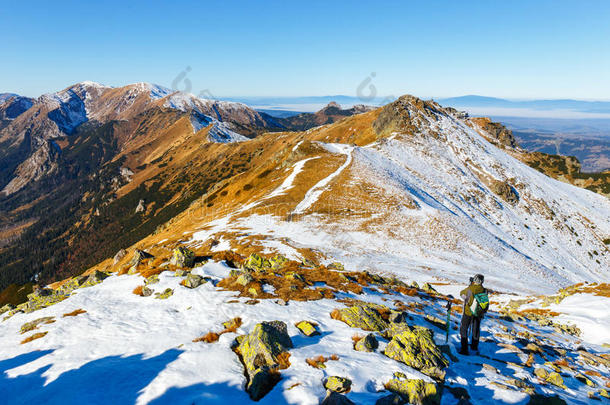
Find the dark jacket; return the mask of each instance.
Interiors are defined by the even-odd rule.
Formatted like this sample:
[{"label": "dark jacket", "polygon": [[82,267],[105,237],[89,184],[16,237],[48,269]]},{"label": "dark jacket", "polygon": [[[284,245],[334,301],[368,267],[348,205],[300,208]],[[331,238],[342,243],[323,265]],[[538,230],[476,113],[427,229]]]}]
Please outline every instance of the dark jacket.
[{"label": "dark jacket", "polygon": [[473,303],[474,295],[485,292],[486,290],[482,285],[476,284],[472,284],[460,292],[460,296],[464,301],[463,314],[470,316],[474,316],[470,308]]}]

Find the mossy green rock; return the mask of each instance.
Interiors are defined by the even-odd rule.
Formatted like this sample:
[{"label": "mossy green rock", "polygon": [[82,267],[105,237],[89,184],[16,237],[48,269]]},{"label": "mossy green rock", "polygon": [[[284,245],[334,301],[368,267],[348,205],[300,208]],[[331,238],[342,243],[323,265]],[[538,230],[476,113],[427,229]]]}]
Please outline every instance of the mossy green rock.
[{"label": "mossy green rock", "polygon": [[416,369],[427,375],[440,380],[444,379],[445,373],[442,369],[448,366],[448,362],[443,355],[439,347],[435,344],[432,331],[427,328],[416,326],[406,331],[394,335],[385,350],[384,354],[389,357]]},{"label": "mossy green rock", "polygon": [[341,393],[345,393],[350,391],[352,383],[350,379],[338,376],[329,376],[324,383],[325,388],[331,391]]},{"label": "mossy green rock", "polygon": [[298,323],[297,322],[296,326],[302,333],[309,337],[314,336],[319,334],[318,330],[314,324],[308,321],[302,321]]},{"label": "mossy green rock", "polygon": [[381,310],[390,312],[387,308],[380,305],[372,304],[367,304],[363,305],[358,305],[338,310],[340,320],[347,324],[348,326],[369,331],[384,331],[388,326],[388,322],[385,321],[381,315],[380,309]]},{"label": "mossy green rock", "polygon": [[277,357],[282,353],[293,347],[291,339],[287,332],[287,327],[285,323],[280,321],[271,321],[258,323],[249,334],[237,338],[238,345],[236,349],[240,356],[245,367],[248,378],[248,382],[246,389],[252,399],[256,401],[260,399],[270,391],[279,379],[279,370],[280,364]]},{"label": "mossy green rock", "polygon": [[146,285],[155,284],[159,282],[159,277],[156,273],[155,275],[152,275],[145,279],[145,281],[144,281]]},{"label": "mossy green rock", "polygon": [[148,259],[153,257],[154,256],[144,251],[137,249],[135,249],[133,256],[129,264],[132,267],[137,267],[143,260]]},{"label": "mossy green rock", "polygon": [[358,351],[367,352],[372,352],[378,348],[378,342],[374,334],[367,334],[366,336],[356,342],[354,349]]},{"label": "mossy green rock", "polygon": [[301,282],[305,282],[304,278],[299,274],[291,271],[292,272],[289,272],[285,273],[285,278],[291,280],[299,281]]},{"label": "mossy green rock", "polygon": [[436,405],[440,404],[441,394],[442,387],[434,383],[426,382],[420,379],[393,379],[388,381],[385,386],[388,390],[398,394],[410,404],[423,405]]},{"label": "mossy green rock", "polygon": [[178,248],[174,249],[170,263],[171,264],[177,267],[182,267],[189,268],[194,266],[195,260],[195,256],[194,252],[187,248],[183,247]]},{"label": "mossy green rock", "polygon": [[166,299],[173,295],[174,290],[170,288],[166,288],[162,293],[155,293],[155,298],[158,299]]}]

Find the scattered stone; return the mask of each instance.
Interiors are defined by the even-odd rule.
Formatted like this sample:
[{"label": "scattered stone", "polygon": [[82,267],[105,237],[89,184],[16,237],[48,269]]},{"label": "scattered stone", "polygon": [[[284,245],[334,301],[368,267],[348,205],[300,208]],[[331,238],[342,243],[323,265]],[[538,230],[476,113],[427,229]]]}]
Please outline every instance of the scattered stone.
[{"label": "scattered stone", "polygon": [[174,249],[170,263],[172,265],[183,268],[190,268],[194,266],[195,256],[194,252],[187,248],[183,247],[178,248]]},{"label": "scattered stone", "polygon": [[182,282],[181,284],[186,287],[189,288],[194,289],[207,282],[204,278],[200,276],[195,274],[189,273],[186,277]]},{"label": "scattered stone", "polygon": [[236,283],[241,285],[244,286],[245,286],[253,281],[254,281],[254,277],[248,273],[243,273],[236,279]]},{"label": "scattered stone", "polygon": [[173,289],[169,288],[167,288],[161,293],[155,293],[155,299],[166,299],[173,295]]},{"label": "scattered stone", "polygon": [[276,255],[269,260],[271,268],[274,270],[278,270],[282,268],[286,263],[288,260],[287,258],[281,255]]},{"label": "scattered stone", "polygon": [[530,352],[533,353],[543,353],[543,351],[539,346],[534,343],[529,343],[525,346],[525,350]]},{"label": "scattered stone", "polygon": [[144,251],[137,249],[135,249],[133,256],[129,264],[131,268],[137,268],[137,267],[143,260],[148,259],[153,257],[152,255]]},{"label": "scattered stone", "polygon": [[354,346],[354,349],[358,351],[368,352],[372,352],[378,348],[378,342],[374,334],[371,333],[358,340]]},{"label": "scattered stone", "polygon": [[380,305],[372,304],[368,304],[358,305],[333,311],[331,315],[334,318],[342,321],[351,327],[358,328],[369,331],[383,331],[388,327],[388,323],[382,318],[380,311],[390,312],[388,308]]},{"label": "scattered stone", "polygon": [[389,317],[389,321],[392,323],[403,323],[407,321],[408,320],[408,316],[405,312],[392,310]]},{"label": "scattered stone", "polygon": [[288,302],[283,299],[279,298],[281,299],[275,300],[276,304],[283,306],[287,306],[288,304]]},{"label": "scattered stone", "polygon": [[154,274],[145,279],[144,283],[147,285],[153,284],[157,284],[159,282],[159,278],[158,274]]},{"label": "scattered stone", "polygon": [[153,294],[153,290],[150,288],[146,286],[145,285],[142,289],[141,294],[142,297],[147,297],[152,295]]},{"label": "scattered stone", "polygon": [[253,253],[247,258],[243,264],[244,269],[256,272],[265,272],[265,270],[271,268],[271,264],[268,260],[257,254]]},{"label": "scattered stone", "polygon": [[416,369],[429,376],[440,380],[444,379],[445,373],[442,369],[448,366],[448,362],[443,355],[439,347],[435,344],[432,331],[426,327],[414,326],[403,332],[394,335],[385,350],[384,354],[389,357]]},{"label": "scattered stone", "polygon": [[535,388],[531,385],[524,381],[520,379],[512,378],[514,379],[510,379],[506,380],[506,384],[507,384],[514,387],[519,389],[519,390],[531,395],[535,393]]},{"label": "scattered stone", "polygon": [[610,399],[610,395],[606,389],[600,389],[598,392],[599,395],[605,398],[606,398]]},{"label": "scattered stone", "polygon": [[145,211],[145,205],[144,207],[145,201],[146,200],[140,199],[137,206],[135,210],[135,213],[139,213]]},{"label": "scattered stone", "polygon": [[289,280],[293,280],[303,282],[305,282],[305,279],[299,274],[295,272],[291,271],[285,273],[284,277]]},{"label": "scattered stone", "polygon": [[43,317],[26,323],[21,326],[20,333],[23,334],[32,330],[37,329],[39,325],[43,324],[47,324],[55,322],[54,317]]},{"label": "scattered stone", "polygon": [[555,372],[551,372],[549,373],[546,369],[542,368],[536,368],[533,373],[541,380],[552,384],[558,387],[566,389],[566,387],[564,384],[563,379],[559,373]]},{"label": "scattered stone", "polygon": [[584,375],[580,373],[576,373],[574,377],[579,381],[584,384],[588,385],[590,387],[595,387],[598,385]]},{"label": "scattered stone", "polygon": [[174,276],[179,277],[184,277],[190,274],[190,270],[180,269],[179,269],[174,272]]},{"label": "scattered stone", "polygon": [[444,330],[446,329],[446,321],[430,314],[426,314],[424,318],[425,320],[435,326]]},{"label": "scattered stone", "polygon": [[279,369],[281,368],[280,356],[293,346],[291,339],[287,332],[287,327],[285,323],[280,321],[271,321],[257,324],[249,334],[240,336],[236,340],[237,344],[236,351],[240,356],[246,370],[246,374],[248,378],[246,389],[252,399],[258,401],[270,391],[280,379]]},{"label": "scattered stone", "polygon": [[309,337],[313,336],[318,335],[320,334],[316,327],[317,325],[314,323],[307,321],[303,320],[305,321],[298,322],[295,326],[304,334]]},{"label": "scattered stone", "polygon": [[440,404],[441,393],[442,387],[434,383],[426,382],[420,379],[403,379],[393,378],[385,384],[386,389],[400,395],[405,400],[410,404],[423,405]]},{"label": "scattered stone", "polygon": [[424,283],[422,287],[422,290],[428,293],[437,293],[437,292],[432,285],[428,283]]},{"label": "scattered stone", "polygon": [[16,308],[14,305],[10,304],[6,304],[0,308],[0,314],[2,314],[6,312],[10,311]]},{"label": "scattered stone", "polygon": [[340,393],[346,393],[350,391],[352,382],[350,379],[342,377],[336,376],[329,376],[324,382],[324,387],[328,390]]},{"label": "scattered stone", "polygon": [[327,266],[327,268],[333,270],[344,271],[344,265],[339,262],[334,262]]},{"label": "scattered stone", "polygon": [[515,204],[519,202],[519,197],[516,191],[507,181],[503,181],[493,180],[490,185],[490,188],[492,192],[500,197],[505,201],[511,204]]}]

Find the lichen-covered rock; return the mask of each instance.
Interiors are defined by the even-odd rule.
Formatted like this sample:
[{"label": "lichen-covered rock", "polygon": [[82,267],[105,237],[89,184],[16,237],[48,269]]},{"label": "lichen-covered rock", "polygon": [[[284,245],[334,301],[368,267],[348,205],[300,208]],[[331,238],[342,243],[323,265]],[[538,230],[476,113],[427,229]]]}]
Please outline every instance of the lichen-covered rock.
[{"label": "lichen-covered rock", "polygon": [[424,291],[428,293],[437,293],[437,292],[432,285],[426,282],[426,283],[423,284],[422,289]]},{"label": "lichen-covered rock", "polygon": [[542,368],[536,368],[533,373],[541,380],[552,384],[558,387],[563,388],[567,388],[564,384],[563,379],[559,373],[555,372],[551,372],[549,373],[546,369]]},{"label": "lichen-covered rock", "polygon": [[130,262],[129,263],[130,267],[137,267],[143,260],[148,259],[153,257],[152,255],[144,251],[137,249],[135,249],[133,256]]},{"label": "lichen-covered rock", "polygon": [[343,271],[344,269],[344,265],[339,262],[334,262],[327,266],[328,269]]},{"label": "lichen-covered rock", "polygon": [[163,292],[159,293],[160,292],[155,293],[155,299],[166,299],[173,295],[173,289],[169,288],[166,288]]},{"label": "lichen-covered rock", "polygon": [[281,363],[278,357],[294,346],[287,332],[287,327],[285,323],[280,321],[272,321],[258,323],[248,335],[241,336],[236,339],[238,344],[235,350],[240,356],[246,370],[246,374],[248,378],[246,389],[252,399],[256,401],[260,399],[270,391],[279,380]]},{"label": "lichen-covered rock", "polygon": [[298,281],[303,282],[305,282],[305,279],[298,273],[291,271],[290,272],[286,272],[284,276],[286,279]]},{"label": "lichen-covered rock", "polygon": [[394,378],[387,382],[385,386],[388,390],[400,395],[405,400],[410,404],[423,405],[436,405],[440,404],[441,393],[442,387],[434,383],[426,382],[420,379],[402,379]]},{"label": "lichen-covered rock", "polygon": [[610,395],[606,389],[600,389],[598,392],[599,395],[605,398],[606,398],[610,399]]},{"label": "lichen-covered rock", "polygon": [[324,387],[328,390],[339,393],[345,393],[351,390],[352,381],[348,378],[337,376],[329,376],[324,382]]},{"label": "lichen-covered rock", "polygon": [[179,277],[183,277],[187,276],[190,272],[190,270],[180,269],[176,269],[174,273],[174,276]]},{"label": "lichen-covered rock", "polygon": [[154,274],[145,279],[144,283],[147,285],[160,283],[159,282],[159,276],[158,274]]},{"label": "lichen-covered rock", "polygon": [[320,404],[323,405],[355,405],[355,403],[349,399],[344,395],[327,389],[327,394]]},{"label": "lichen-covered rock", "polygon": [[153,290],[150,288],[146,286],[145,285],[142,289],[141,294],[142,297],[147,297],[152,295],[153,294]]},{"label": "lichen-covered rock", "polygon": [[195,256],[194,252],[187,248],[183,247],[179,247],[174,249],[172,254],[172,258],[170,260],[170,264],[177,267],[190,268],[194,266],[195,260]]},{"label": "lichen-covered rock", "polygon": [[307,321],[303,320],[305,321],[298,322],[295,326],[304,334],[309,337],[317,335],[319,335],[319,333],[314,323]]},{"label": "lichen-covered rock", "polygon": [[276,270],[280,269],[288,262],[287,258],[281,255],[276,255],[269,260],[271,268],[274,270]]},{"label": "lichen-covered rock", "polygon": [[574,377],[579,381],[584,384],[585,384],[590,387],[594,387],[598,385],[581,373],[576,373]]},{"label": "lichen-covered rock", "polygon": [[184,286],[191,289],[196,288],[203,284],[207,282],[203,277],[195,274],[189,273],[183,281],[182,284]]},{"label": "lichen-covered rock", "polygon": [[372,352],[378,348],[378,342],[374,334],[371,333],[358,340],[354,346],[354,349],[358,351],[368,352]]},{"label": "lichen-covered rock", "polygon": [[392,339],[388,344],[385,350],[384,354],[389,357],[416,369],[427,375],[440,380],[444,379],[445,373],[443,370],[448,364],[440,349],[434,341],[432,331],[427,328],[416,326],[411,327],[407,330],[393,335]]},{"label": "lichen-covered rock", "polygon": [[36,329],[39,325],[44,324],[46,324],[54,322],[54,317],[43,317],[26,323],[22,325],[20,329],[20,333],[23,334],[32,330]]},{"label": "lichen-covered rock", "polygon": [[16,308],[14,305],[10,304],[6,304],[0,308],[0,314],[7,312]]},{"label": "lichen-covered rock", "polygon": [[271,264],[268,260],[261,256],[255,253],[253,253],[247,258],[243,264],[243,267],[247,270],[258,272],[263,272],[267,269],[271,268]]},{"label": "lichen-covered rock", "polygon": [[337,310],[333,313],[335,318],[342,321],[351,327],[358,328],[369,331],[383,331],[388,327],[388,323],[381,315],[382,311],[390,312],[387,308],[380,305],[372,304],[363,304]]},{"label": "lichen-covered rock", "polygon": [[236,283],[241,285],[244,286],[245,286],[253,281],[254,281],[254,277],[250,274],[246,272],[239,275],[236,280]]}]

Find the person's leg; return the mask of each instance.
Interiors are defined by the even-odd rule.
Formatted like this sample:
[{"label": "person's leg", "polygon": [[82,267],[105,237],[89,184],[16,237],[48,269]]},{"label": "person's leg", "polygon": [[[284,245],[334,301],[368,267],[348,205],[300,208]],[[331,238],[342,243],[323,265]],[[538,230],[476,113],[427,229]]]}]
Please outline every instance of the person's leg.
[{"label": "person's leg", "polygon": [[477,351],[480,337],[480,330],[481,318],[479,317],[473,317],[471,324],[472,332],[472,341],[471,346],[472,350]]},{"label": "person's leg", "polygon": [[460,327],[461,347],[459,354],[468,354],[468,340],[469,330],[471,323],[473,317],[463,314]]}]

